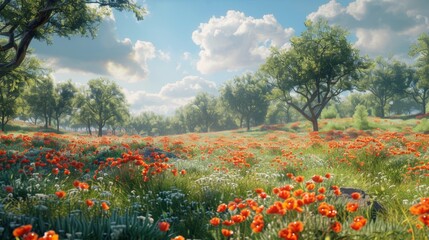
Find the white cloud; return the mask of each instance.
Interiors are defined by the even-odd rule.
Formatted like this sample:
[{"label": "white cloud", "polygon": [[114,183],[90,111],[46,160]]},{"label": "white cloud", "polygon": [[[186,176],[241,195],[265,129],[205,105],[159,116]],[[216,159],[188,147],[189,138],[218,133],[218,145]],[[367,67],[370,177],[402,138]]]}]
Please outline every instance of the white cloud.
[{"label": "white cloud", "polygon": [[48,46],[39,42],[35,42],[36,54],[41,57],[47,59],[55,60],[55,65],[52,65],[56,70],[65,69],[72,71],[86,72],[107,77],[114,77],[115,79],[127,82],[136,82],[145,80],[149,73],[148,62],[156,58],[166,61],[170,61],[170,54],[158,49],[150,42],[138,40],[133,43],[129,38],[121,39],[117,39],[115,21],[111,18],[107,18],[101,23],[98,35],[95,39],[78,37],[74,37],[70,40],[65,38],[55,37],[53,41],[53,45]]},{"label": "white cloud", "polygon": [[213,17],[206,23],[201,23],[197,30],[193,31],[192,38],[194,42],[200,47],[199,60],[197,63],[197,69],[202,73],[211,73],[219,71],[234,71],[246,68],[258,66],[269,54],[269,48],[272,46],[283,47],[287,46],[289,40],[295,31],[290,28],[284,29],[276,20],[273,15],[264,15],[261,19],[257,19],[247,16],[243,13],[238,11],[228,11],[225,16],[218,17]]},{"label": "white cloud", "polygon": [[321,6],[317,11],[309,14],[307,18],[311,20],[321,17],[328,19],[330,23],[337,24],[349,30],[356,38],[355,46],[359,48],[363,54],[367,54],[373,57],[379,55],[387,56],[394,54],[399,57],[406,58],[410,45],[415,42],[421,33],[429,31],[429,4],[427,0],[409,0],[405,1],[387,0],[382,1],[378,0],[357,0],[350,2],[347,6],[343,6],[334,0],[332,0],[326,4]]},{"label": "white cloud", "polygon": [[320,6],[317,11],[309,14],[307,18],[313,21],[318,18],[320,17],[327,18],[333,18],[344,12],[345,9],[338,3],[334,0],[332,0],[326,4]]},{"label": "white cloud", "polygon": [[217,89],[215,83],[198,76],[187,76],[182,79],[173,83],[169,83],[162,87],[158,93],[151,93],[141,90],[136,91],[124,89],[127,101],[130,105],[131,111],[134,115],[145,111],[152,111],[160,114],[169,115],[173,115],[176,109],[192,101],[199,92],[207,92],[213,94],[217,93]]}]

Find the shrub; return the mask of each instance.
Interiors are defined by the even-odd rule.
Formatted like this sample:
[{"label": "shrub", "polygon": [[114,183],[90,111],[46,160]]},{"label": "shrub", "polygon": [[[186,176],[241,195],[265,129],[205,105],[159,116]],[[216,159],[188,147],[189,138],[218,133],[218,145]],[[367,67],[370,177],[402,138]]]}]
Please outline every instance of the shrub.
[{"label": "shrub", "polygon": [[364,130],[369,129],[368,114],[368,112],[365,106],[359,104],[356,108],[353,117],[354,124],[357,129]]},{"label": "shrub", "polygon": [[414,129],[414,131],[419,132],[429,132],[429,123],[428,119],[422,119]]},{"label": "shrub", "polygon": [[339,116],[339,115],[335,106],[333,105],[327,108],[322,111],[321,116],[324,119],[331,119],[338,118]]}]

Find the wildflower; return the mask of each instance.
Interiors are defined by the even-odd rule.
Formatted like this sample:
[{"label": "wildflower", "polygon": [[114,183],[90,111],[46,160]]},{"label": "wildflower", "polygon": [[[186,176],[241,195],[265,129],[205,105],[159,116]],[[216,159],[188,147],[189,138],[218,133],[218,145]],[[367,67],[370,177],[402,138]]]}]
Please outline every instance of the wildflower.
[{"label": "wildflower", "polygon": [[91,199],[87,199],[86,201],[86,205],[89,207],[91,207],[95,204],[94,203]]},{"label": "wildflower", "polygon": [[357,200],[361,198],[361,197],[360,193],[356,192],[353,192],[351,195],[351,197],[355,200]]},{"label": "wildflower", "polygon": [[261,188],[256,188],[255,191],[258,195],[259,194],[265,191]]},{"label": "wildflower", "polygon": [[246,218],[250,215],[250,210],[248,209],[244,209],[239,213]]},{"label": "wildflower", "polygon": [[342,226],[340,222],[335,222],[331,224],[330,229],[335,232],[337,233],[341,231],[342,230]]},{"label": "wildflower", "polygon": [[7,193],[12,193],[14,189],[12,186],[5,186],[4,188]]},{"label": "wildflower", "polygon": [[45,232],[44,236],[38,239],[41,240],[59,240],[59,235],[54,232],[56,231],[50,230],[46,232]]},{"label": "wildflower", "polygon": [[159,222],[158,225],[159,230],[163,232],[167,232],[169,230],[170,226],[170,225],[169,223],[164,221],[165,222]]},{"label": "wildflower", "polygon": [[267,196],[268,195],[264,192],[261,192],[259,195],[260,198],[265,199]]},{"label": "wildflower", "polygon": [[317,200],[319,201],[323,201],[325,199],[325,195],[323,194],[318,194],[316,197]]},{"label": "wildflower", "polygon": [[319,183],[323,182],[323,177],[319,175],[314,175],[312,178],[313,181],[317,183]]},{"label": "wildflower", "polygon": [[217,217],[213,217],[210,221],[210,224],[213,226],[218,226],[220,223],[221,219]]},{"label": "wildflower", "polygon": [[307,190],[311,191],[314,190],[315,186],[315,185],[316,184],[310,183],[306,185]]},{"label": "wildflower", "polygon": [[323,216],[327,216],[328,218],[332,218],[336,216],[337,212],[335,209],[336,208],[332,205],[327,204],[329,203],[323,202],[319,205],[318,210],[319,214],[321,214]]},{"label": "wildflower", "polygon": [[231,226],[235,224],[236,223],[232,220],[224,220],[222,223],[222,225],[229,226]]},{"label": "wildflower", "polygon": [[186,239],[182,236],[181,235],[177,236],[173,238],[170,239],[172,240],[184,240]]},{"label": "wildflower", "polygon": [[251,224],[251,228],[253,232],[257,233],[262,232],[264,225],[264,223],[263,216],[259,214],[255,216]]},{"label": "wildflower", "polygon": [[102,202],[101,206],[103,210],[108,211],[110,208],[106,202]]},{"label": "wildflower", "polygon": [[65,176],[66,175],[70,175],[70,170],[66,169],[64,171]]},{"label": "wildflower", "polygon": [[354,212],[357,211],[359,205],[356,203],[347,203],[346,208],[346,210],[350,212]]},{"label": "wildflower", "polygon": [[299,183],[303,182],[304,181],[304,177],[302,176],[296,176],[295,179],[296,182]]},{"label": "wildflower", "polygon": [[279,237],[286,240],[296,240],[298,239],[298,235],[289,228],[283,228],[285,229],[281,229],[278,234]]},{"label": "wildflower", "polygon": [[55,195],[60,199],[65,197],[66,196],[66,192],[64,191],[58,191],[54,193],[56,194]]},{"label": "wildflower", "polygon": [[227,205],[223,203],[219,205],[217,209],[217,212],[222,212],[226,211],[227,207]]},{"label": "wildflower", "polygon": [[291,223],[288,225],[288,229],[289,227],[293,232],[297,233],[298,232],[302,232],[304,228],[304,224],[300,221],[296,221]]},{"label": "wildflower", "polygon": [[38,238],[38,234],[37,234],[34,232],[30,232],[26,234],[25,234],[22,239],[25,240],[36,240],[41,239],[43,238]]},{"label": "wildflower", "polygon": [[419,216],[418,220],[419,218],[419,222],[420,221],[427,226],[429,226],[429,215],[425,214],[420,216]]},{"label": "wildflower", "polygon": [[224,237],[229,237],[233,235],[233,231],[231,230],[226,229],[222,229],[221,231],[222,235],[226,236]]},{"label": "wildflower", "polygon": [[324,187],[320,187],[318,190],[319,193],[324,194],[326,192],[326,188]]},{"label": "wildflower", "polygon": [[358,216],[354,218],[353,223],[349,226],[353,229],[357,231],[359,230],[366,225],[367,220],[362,216]]},{"label": "wildflower", "polygon": [[58,175],[59,171],[59,169],[58,168],[54,168],[53,167],[52,172],[54,175]]},{"label": "wildflower", "polygon": [[185,169],[182,169],[181,171],[181,175],[186,175],[186,173],[187,173]]},{"label": "wildflower", "polygon": [[331,174],[330,173],[326,173],[325,176],[328,180],[329,179],[331,178]]},{"label": "wildflower", "polygon": [[26,234],[30,232],[32,228],[32,225],[23,225],[19,227],[15,229],[14,228],[13,235],[15,237],[21,237]]}]

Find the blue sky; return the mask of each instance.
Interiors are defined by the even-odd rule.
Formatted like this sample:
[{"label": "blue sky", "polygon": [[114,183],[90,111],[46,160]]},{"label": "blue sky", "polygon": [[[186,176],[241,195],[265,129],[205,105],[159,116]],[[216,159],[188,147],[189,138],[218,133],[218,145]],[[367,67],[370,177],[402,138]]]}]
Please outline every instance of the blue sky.
[{"label": "blue sky", "polygon": [[105,77],[114,81],[123,88],[132,113],[137,114],[145,110],[170,115],[179,107],[191,101],[197,93],[203,91],[216,94],[224,82],[249,71],[255,71],[268,55],[270,46],[288,48],[291,37],[297,36],[305,30],[304,23],[307,19],[315,20],[320,17],[326,18],[332,24],[339,25],[349,31],[351,43],[365,55],[372,57],[379,56],[392,56],[405,61],[412,62],[407,55],[408,50],[422,32],[429,32],[429,0],[424,0],[274,0],[141,0],[137,1],[149,11],[143,21],[137,22],[132,14],[113,11],[111,17],[104,20],[95,39],[76,37],[70,39],[54,38],[53,44],[48,46],[44,43],[34,42],[32,46],[37,56],[41,57],[53,71],[53,77],[58,81],[73,80],[76,84],[85,85],[88,80],[100,77]]}]

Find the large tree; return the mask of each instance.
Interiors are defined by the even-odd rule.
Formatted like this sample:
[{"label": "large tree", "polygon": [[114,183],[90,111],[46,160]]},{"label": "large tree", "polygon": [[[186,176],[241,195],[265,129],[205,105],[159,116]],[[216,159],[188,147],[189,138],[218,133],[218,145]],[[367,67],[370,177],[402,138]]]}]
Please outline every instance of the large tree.
[{"label": "large tree", "polygon": [[358,79],[359,70],[366,67],[364,59],[359,56],[359,52],[347,41],[347,32],[343,29],[337,26],[331,26],[324,20],[319,20],[317,22],[307,21],[304,23],[307,28],[299,37],[291,38],[291,48],[282,50],[274,49],[261,69],[269,75],[272,83],[276,88],[280,98],[313,124],[313,131],[318,131],[318,119],[322,111],[329,101],[345,91],[353,89],[354,81]]},{"label": "large tree", "polygon": [[23,97],[28,105],[33,118],[43,117],[44,121],[44,128],[48,128],[51,124],[52,114],[53,114],[54,94],[54,80],[48,75],[46,75],[37,80],[37,82],[30,87],[28,91],[25,92]]},{"label": "large tree", "polygon": [[125,96],[117,84],[107,79],[101,78],[97,79],[93,79],[88,82],[89,89],[88,87],[85,97],[85,104],[84,108],[90,113],[91,118],[98,127],[98,136],[102,136],[102,131],[106,124],[111,118],[115,118],[119,114],[123,114],[123,110],[128,108],[126,104]]},{"label": "large tree", "polygon": [[62,116],[65,114],[71,114],[71,113],[73,109],[73,102],[77,89],[70,80],[69,81],[62,83],[57,84],[54,89],[53,96],[53,105],[52,103],[53,116],[55,119],[57,127],[57,132],[59,132],[60,118]]},{"label": "large tree", "polygon": [[198,124],[202,132],[209,132],[212,126],[215,124],[219,117],[219,114],[217,110],[217,99],[213,96],[212,96],[207,93],[199,93],[191,103],[189,108],[193,109],[190,111],[197,115],[196,116],[198,120]]},{"label": "large tree", "polygon": [[264,79],[260,77],[261,75],[248,73],[235,78],[227,82],[221,90],[222,97],[223,99],[231,110],[239,115],[240,127],[242,127],[243,119],[246,123],[246,125],[248,132],[250,129],[251,120],[257,124],[263,123],[268,109],[269,103],[267,96],[270,90]]},{"label": "large tree", "polygon": [[109,14],[108,8],[113,8],[122,11],[124,10],[133,12],[138,20],[143,19],[144,9],[139,6],[132,0],[28,0],[24,1],[20,0],[4,0],[0,2],[0,34],[3,38],[0,39],[0,55],[4,55],[8,53],[10,57],[1,60],[0,65],[0,78],[18,67],[22,63],[25,58],[32,40],[35,39],[50,43],[51,37],[55,35],[66,37],[78,34],[84,36],[95,36],[97,26],[102,21],[103,17]]},{"label": "large tree", "polygon": [[385,113],[390,103],[393,103],[394,98],[405,94],[406,87],[408,87],[413,76],[413,72],[411,68],[404,63],[397,60],[388,59],[388,60],[378,57],[372,67],[368,69],[367,73],[364,78],[360,83],[360,90],[370,92],[375,98],[378,107],[377,112],[377,116],[381,117],[385,117]]},{"label": "large tree", "polygon": [[18,101],[22,94],[24,88],[30,80],[33,80],[44,74],[44,70],[41,66],[40,61],[34,58],[27,58],[21,66],[8,74],[0,78],[0,107],[1,129],[3,131],[5,131],[5,127],[10,119],[16,116],[18,107]]},{"label": "large tree", "polygon": [[426,106],[428,102],[429,98],[429,34],[425,33],[419,36],[417,43],[416,43],[411,46],[409,54],[412,56],[417,56],[417,60],[416,64],[417,70],[417,76],[413,80],[408,91],[417,103],[421,104],[421,109],[423,114],[427,113],[426,112]]}]

